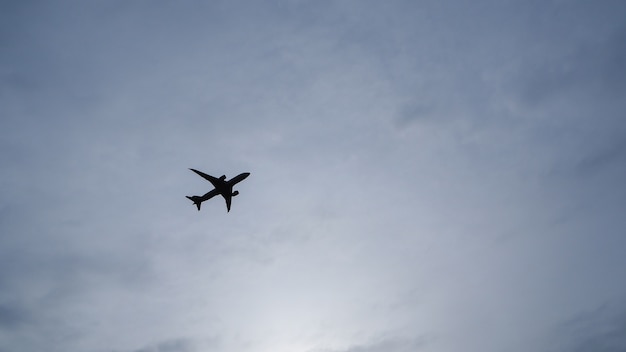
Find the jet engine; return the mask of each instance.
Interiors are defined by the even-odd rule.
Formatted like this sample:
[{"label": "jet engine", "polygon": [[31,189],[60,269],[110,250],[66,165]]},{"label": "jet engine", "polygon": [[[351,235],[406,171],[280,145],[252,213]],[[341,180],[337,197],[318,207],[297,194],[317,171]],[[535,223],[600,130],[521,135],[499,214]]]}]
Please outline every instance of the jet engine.
[{"label": "jet engine", "polygon": [[235,196],[239,194],[239,192],[238,191],[234,191],[231,195],[231,196]]}]

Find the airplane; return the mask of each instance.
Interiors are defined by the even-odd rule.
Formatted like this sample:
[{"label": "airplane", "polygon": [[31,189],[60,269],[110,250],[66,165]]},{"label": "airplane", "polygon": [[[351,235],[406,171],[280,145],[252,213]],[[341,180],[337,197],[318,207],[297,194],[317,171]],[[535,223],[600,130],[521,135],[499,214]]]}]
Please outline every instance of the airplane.
[{"label": "airplane", "polygon": [[233,186],[248,177],[251,174],[248,172],[242,173],[227,181],[225,174],[218,178],[217,178],[194,169],[190,168],[190,170],[194,172],[212,183],[215,188],[202,196],[185,196],[189,199],[197,206],[198,211],[200,211],[201,205],[202,202],[208,200],[217,195],[222,195],[226,202],[227,212],[230,211],[232,197],[237,195],[240,193],[232,190]]}]

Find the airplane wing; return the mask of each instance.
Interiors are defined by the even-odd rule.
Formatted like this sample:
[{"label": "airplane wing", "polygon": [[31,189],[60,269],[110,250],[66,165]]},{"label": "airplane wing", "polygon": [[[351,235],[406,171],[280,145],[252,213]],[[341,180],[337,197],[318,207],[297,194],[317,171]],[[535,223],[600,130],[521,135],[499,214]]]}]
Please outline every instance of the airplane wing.
[{"label": "airplane wing", "polygon": [[229,212],[231,206],[232,196],[230,195],[226,195],[222,193],[223,198],[224,197],[226,204],[227,208],[227,212]]},{"label": "airplane wing", "polygon": [[200,171],[191,168],[189,169],[212,183],[214,187],[218,188],[218,186],[224,181],[219,180],[219,179],[212,176],[204,173]]},{"label": "airplane wing", "polygon": [[234,185],[240,182],[246,178],[251,174],[247,172],[238,175],[234,177],[230,180],[228,182],[229,184]]}]

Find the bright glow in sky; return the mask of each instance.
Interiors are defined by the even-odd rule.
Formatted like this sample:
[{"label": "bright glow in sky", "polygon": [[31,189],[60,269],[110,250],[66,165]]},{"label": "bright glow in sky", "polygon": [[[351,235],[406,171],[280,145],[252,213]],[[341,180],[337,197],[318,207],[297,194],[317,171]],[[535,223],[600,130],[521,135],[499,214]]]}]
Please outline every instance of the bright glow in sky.
[{"label": "bright glow in sky", "polygon": [[[0,7],[0,351],[47,352],[474,352],[617,352],[626,350],[626,2],[573,0],[381,1],[4,1]],[[200,212],[184,196],[205,194],[213,187],[188,167],[219,177],[251,172],[239,185],[229,214],[220,196],[204,203]]]}]

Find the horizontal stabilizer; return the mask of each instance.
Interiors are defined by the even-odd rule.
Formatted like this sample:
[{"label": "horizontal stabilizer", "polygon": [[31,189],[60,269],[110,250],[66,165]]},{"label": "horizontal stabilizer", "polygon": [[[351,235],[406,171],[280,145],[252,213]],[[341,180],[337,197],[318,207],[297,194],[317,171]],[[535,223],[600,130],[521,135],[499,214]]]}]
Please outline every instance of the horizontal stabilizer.
[{"label": "horizontal stabilizer", "polygon": [[190,197],[191,196],[186,196],[186,198],[187,198],[194,202],[194,203],[197,207],[198,211],[200,210],[201,206],[201,201],[202,203],[201,197],[196,196]]}]

